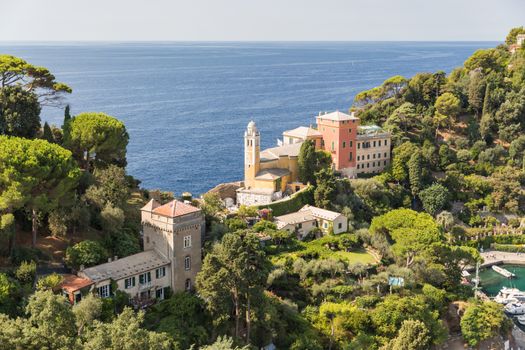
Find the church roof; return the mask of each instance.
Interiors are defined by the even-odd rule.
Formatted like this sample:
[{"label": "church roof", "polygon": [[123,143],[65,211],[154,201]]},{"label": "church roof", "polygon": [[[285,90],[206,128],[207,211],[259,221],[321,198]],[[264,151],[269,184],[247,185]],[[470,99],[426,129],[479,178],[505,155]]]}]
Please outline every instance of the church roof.
[{"label": "church roof", "polygon": [[348,114],[338,111],[320,115],[316,118],[319,118],[325,120],[341,121],[352,120],[356,120],[360,119],[356,117],[355,118],[354,113]]},{"label": "church roof", "polygon": [[266,161],[279,159],[277,158],[281,157],[286,157],[284,156],[293,157],[298,157],[302,142],[297,142],[299,143],[290,144],[277,147],[269,148],[262,151],[260,155],[261,161]]},{"label": "church roof", "polygon": [[274,168],[270,168],[268,169],[264,169],[258,172],[256,175],[255,179],[258,180],[275,180],[282,177],[287,175],[291,173],[288,169]]},{"label": "church roof", "polygon": [[284,130],[283,135],[288,136],[290,136],[303,139],[308,139],[308,137],[322,137],[322,133],[317,130],[310,127],[308,127],[300,126],[300,127],[290,130],[285,131]]},{"label": "church roof", "polygon": [[172,200],[172,201],[153,209],[152,212],[159,215],[170,217],[176,217],[184,215],[191,213],[200,211],[200,209],[189,204],[176,200]]}]

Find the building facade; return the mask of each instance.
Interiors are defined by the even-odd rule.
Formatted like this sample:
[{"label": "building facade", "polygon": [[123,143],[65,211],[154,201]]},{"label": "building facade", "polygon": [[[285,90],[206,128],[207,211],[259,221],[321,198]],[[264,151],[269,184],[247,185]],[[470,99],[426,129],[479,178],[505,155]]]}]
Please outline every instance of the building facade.
[{"label": "building facade", "polygon": [[298,239],[302,240],[304,238],[314,229],[319,228],[323,234],[327,234],[331,233],[338,234],[346,232],[348,229],[348,218],[341,214],[336,212],[308,205],[306,205],[298,211],[288,214],[276,217],[275,222],[279,230],[284,230],[295,233]]},{"label": "building facade", "polygon": [[357,147],[356,154],[356,174],[367,173],[379,173],[383,171],[385,167],[390,164],[391,146],[391,137],[390,133],[386,132],[377,126],[361,126],[358,130],[358,134],[356,140]]},{"label": "building facade", "polygon": [[99,296],[105,298],[113,295],[118,290],[126,292],[132,300],[138,303],[151,301],[155,299],[164,299],[169,290],[174,291],[191,290],[201,266],[202,242],[205,226],[204,216],[200,209],[186,203],[175,200],[162,205],[152,198],[141,210],[143,231],[144,251],[121,259],[115,258],[111,259],[106,263],[87,268],[80,268],[77,279],[71,278],[63,283],[62,289],[74,303],[81,299],[80,289],[89,286],[91,291],[95,291]]}]

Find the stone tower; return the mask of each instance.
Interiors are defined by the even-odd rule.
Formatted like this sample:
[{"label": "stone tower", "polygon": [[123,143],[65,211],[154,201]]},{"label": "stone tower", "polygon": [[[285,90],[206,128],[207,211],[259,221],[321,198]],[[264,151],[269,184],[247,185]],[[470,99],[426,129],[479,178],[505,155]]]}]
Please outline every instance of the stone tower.
[{"label": "stone tower", "polygon": [[173,291],[189,290],[193,288],[196,276],[201,268],[201,258],[202,238],[205,225],[204,215],[200,209],[186,203],[175,200],[162,205],[153,199],[141,209],[144,241],[144,251],[155,250],[170,261],[171,285]]},{"label": "stone tower", "polygon": [[245,188],[250,188],[254,186],[255,178],[256,174],[259,172],[260,156],[260,134],[257,129],[256,125],[254,121],[250,121],[245,132],[244,138],[245,158]]}]

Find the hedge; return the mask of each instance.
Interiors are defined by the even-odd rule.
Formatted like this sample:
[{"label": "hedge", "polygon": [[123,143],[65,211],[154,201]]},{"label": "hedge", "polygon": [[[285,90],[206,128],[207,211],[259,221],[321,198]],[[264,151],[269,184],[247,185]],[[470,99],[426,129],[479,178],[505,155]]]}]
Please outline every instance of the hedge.
[{"label": "hedge", "polygon": [[461,246],[462,245],[473,247],[478,247],[480,246],[484,248],[489,248],[492,244],[497,245],[495,244],[506,245],[514,245],[521,244],[525,245],[525,235],[495,235],[493,236],[488,236],[478,240],[472,240],[464,242],[461,242]]},{"label": "hedge", "polygon": [[284,215],[289,213],[298,211],[300,209],[305,205],[310,204],[311,206],[314,202],[314,187],[310,185],[302,190],[293,194],[290,198],[285,199],[274,202],[269,204],[256,206],[258,210],[266,208],[271,209],[273,217]]},{"label": "hedge", "polygon": [[498,251],[509,252],[517,253],[518,252],[522,253],[525,252],[525,248],[523,245],[503,244],[494,243],[492,246],[493,249]]}]

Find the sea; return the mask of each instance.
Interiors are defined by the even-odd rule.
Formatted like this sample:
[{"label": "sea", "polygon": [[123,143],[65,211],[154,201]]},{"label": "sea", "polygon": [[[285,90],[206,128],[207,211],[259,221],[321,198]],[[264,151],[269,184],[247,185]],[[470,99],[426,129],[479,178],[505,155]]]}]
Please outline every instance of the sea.
[{"label": "sea", "polygon": [[[263,148],[274,146],[284,130],[315,124],[315,117],[319,112],[339,110],[348,111],[356,93],[379,85],[391,75],[410,77],[419,72],[451,71],[478,49],[497,46],[496,42],[183,42],[26,43],[0,42],[0,53],[22,57],[31,63],[49,68],[58,80],[72,86],[73,92],[62,102],[69,104],[73,114],[88,111],[101,111],[124,121],[130,137],[127,156],[129,173],[141,181],[144,188],[170,191],[178,195],[187,190],[197,196],[220,183],[241,180],[243,176],[243,133],[249,121],[254,119],[260,132]],[[42,120],[57,125],[62,125],[63,109],[46,106],[42,111]]]},{"label": "sea", "polygon": [[487,295],[492,296],[496,296],[502,287],[515,288],[525,292],[525,265],[518,265],[506,264],[504,265],[498,265],[515,274],[516,278],[509,279],[497,273],[491,268],[482,269],[479,274],[480,278],[481,286],[483,290]]}]

